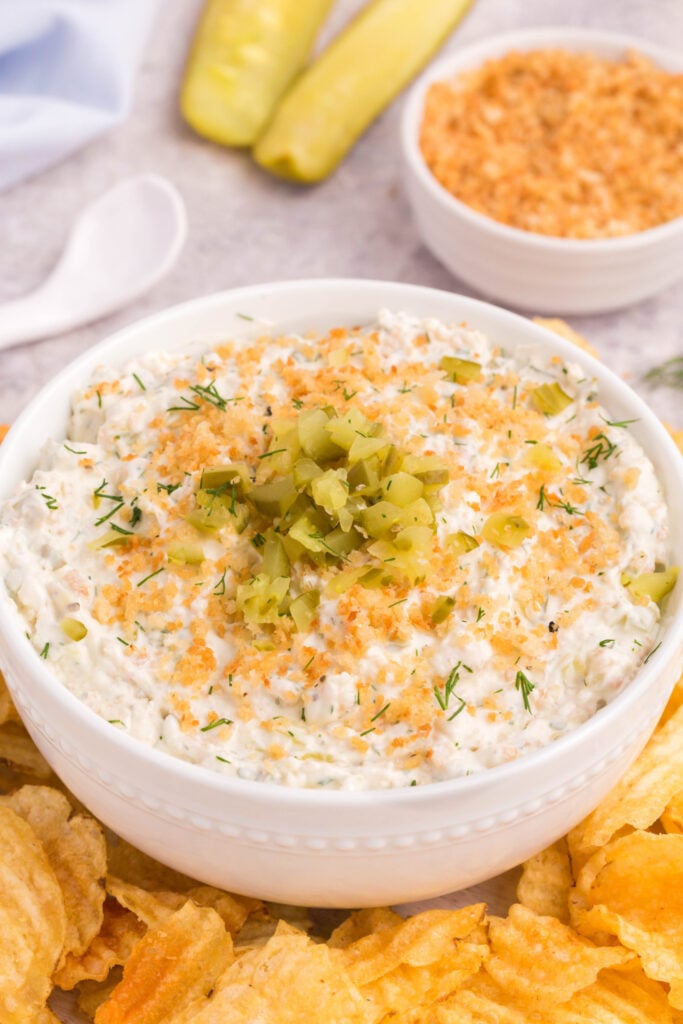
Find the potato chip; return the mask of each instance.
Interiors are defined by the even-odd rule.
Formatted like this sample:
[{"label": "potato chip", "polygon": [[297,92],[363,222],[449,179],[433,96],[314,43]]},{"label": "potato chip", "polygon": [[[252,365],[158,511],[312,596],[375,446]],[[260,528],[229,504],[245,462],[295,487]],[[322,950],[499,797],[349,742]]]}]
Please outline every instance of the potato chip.
[{"label": "potato chip", "polygon": [[566,839],[562,838],[524,863],[517,889],[517,897],[519,902],[539,915],[554,916],[564,923],[569,923],[568,897],[573,881]]},{"label": "potato chip", "polygon": [[[670,696],[664,711],[659,722],[659,726],[664,725],[683,704],[683,675],[677,682]],[[680,433],[683,435],[683,431]]]},{"label": "potato chip", "polygon": [[67,917],[67,930],[60,967],[69,953],[79,956],[84,953],[99,931],[103,921],[104,879],[106,868],[106,850],[101,827],[93,818],[79,815],[71,817],[72,808],[66,797],[55,789],[43,786],[24,786],[11,794],[0,798],[0,803],[11,808],[29,823],[42,844],[62,890]]},{"label": "potato chip", "polygon": [[[665,987],[647,978],[638,963],[626,967],[603,970],[593,984],[580,990],[566,1003],[534,1010],[505,991],[482,972],[449,998],[433,1007],[429,1013],[418,1019],[421,1024],[527,1024],[657,1024],[681,1024],[668,1002]],[[395,1024],[405,1024],[400,1017]]]},{"label": "potato chip", "polygon": [[[217,982],[215,991],[208,1000],[197,1001],[182,1013],[163,1024],[267,1024],[301,1024],[305,1022],[327,1021],[331,1024],[375,1024],[376,1019],[368,1005],[327,945],[315,943],[305,934],[281,923],[276,932],[263,947],[246,953],[231,966]],[[142,1019],[135,1024],[148,1024]],[[104,1024],[97,1017],[96,1024]]]},{"label": "potato chip", "polygon": [[19,716],[13,703],[8,689],[2,673],[0,673],[0,726],[9,721],[20,722]]},{"label": "potato chip", "polygon": [[578,899],[572,908],[572,918],[577,928],[584,934],[597,934],[601,931],[617,936],[623,945],[639,954],[644,971],[649,977],[670,984],[670,1002],[676,1008],[683,1009],[683,836],[636,832],[613,841],[594,855],[577,878],[576,892]]},{"label": "potato chip", "polygon": [[673,796],[683,789],[683,707],[680,707],[665,724],[657,729],[642,753],[603,802],[567,836],[575,875],[599,847],[610,841],[626,825],[638,830],[648,828],[658,819]]},{"label": "potato chip", "polygon": [[7,806],[0,806],[0,930],[2,957],[0,968],[0,1019],[3,1024],[27,1024],[42,1012],[51,989],[50,977],[62,951],[67,927],[62,891],[42,846],[29,824]]},{"label": "potato chip", "polygon": [[666,832],[671,833],[683,834],[683,790],[674,796],[665,809],[661,817],[661,823]]},{"label": "potato chip", "polygon": [[196,884],[194,880],[162,864],[133,846],[105,827],[105,836],[107,847],[107,861],[109,874],[148,890],[161,890],[183,892]]},{"label": "potato chip", "polygon": [[[374,1006],[379,1017],[391,1011],[402,1012],[430,1004],[450,993],[465,980],[476,973],[489,952],[484,933],[483,940],[479,928],[484,919],[485,905],[479,904],[457,910],[430,910],[391,924],[379,916],[381,931],[374,931],[337,950],[339,959],[366,999]],[[380,912],[361,912],[366,926],[376,923]]]},{"label": "potato chip", "polygon": [[345,948],[370,934],[376,934],[402,925],[404,920],[398,913],[386,908],[368,908],[353,913],[333,931],[327,944],[332,948]]},{"label": "potato chip", "polygon": [[256,949],[263,946],[275,933],[281,921],[285,921],[299,931],[307,933],[312,926],[312,922],[306,910],[302,908],[278,904],[263,904],[252,912],[235,938],[235,949],[236,953],[242,954],[248,950]]},{"label": "potato chip", "polygon": [[125,882],[110,875],[106,880],[106,890],[123,907],[129,910],[149,928],[157,928],[166,921],[187,902],[187,894],[167,891],[151,892],[130,883]]},{"label": "potato chip", "polygon": [[633,958],[633,954],[620,946],[598,947],[553,917],[540,916],[520,904],[511,906],[507,919],[492,918],[490,922],[491,956],[484,966],[486,970],[502,989],[530,1007],[544,1008],[565,1002],[581,989],[594,982],[600,970],[626,963]]},{"label": "potato chip", "polygon": [[547,1024],[636,1024],[674,1024],[678,1019],[668,1002],[666,989],[661,985],[647,978],[639,965],[635,963],[624,968],[602,971],[594,984],[578,992],[568,1004],[556,1008],[547,1019]]},{"label": "potato chip", "polygon": [[5,763],[25,774],[41,780],[48,780],[52,774],[52,770],[41,754],[28,733],[19,722],[8,720],[0,728],[0,761]]},{"label": "potato chip", "polygon": [[533,318],[534,323],[539,325],[571,342],[575,345],[596,358],[599,358],[599,354],[593,345],[590,344],[585,337],[575,330],[564,320],[557,318],[546,318],[537,316]]},{"label": "potato chip", "polygon": [[182,1013],[183,1009],[212,990],[217,980],[233,960],[232,942],[218,913],[209,908],[199,908],[191,900],[157,928],[150,929],[136,945],[124,968],[123,977],[108,999],[100,1005],[95,1014],[95,1024],[164,1024]]},{"label": "potato chip", "polygon": [[53,976],[54,984],[64,990],[70,990],[85,980],[101,982],[105,981],[114,967],[126,963],[135,945],[145,933],[146,927],[132,912],[123,908],[112,898],[108,898],[103,906],[104,916],[101,928],[84,953],[79,956],[69,953],[64,964]]},{"label": "potato chip", "polygon": [[[261,901],[246,897],[237,896],[210,886],[195,886],[182,893],[165,890],[151,892],[112,876],[108,876],[106,884],[107,890],[121,905],[131,911],[148,927],[157,927],[165,921],[190,898],[199,906],[212,907],[222,919],[228,931],[235,935],[241,930],[249,915],[262,907]],[[276,926],[274,922],[270,935]]]}]

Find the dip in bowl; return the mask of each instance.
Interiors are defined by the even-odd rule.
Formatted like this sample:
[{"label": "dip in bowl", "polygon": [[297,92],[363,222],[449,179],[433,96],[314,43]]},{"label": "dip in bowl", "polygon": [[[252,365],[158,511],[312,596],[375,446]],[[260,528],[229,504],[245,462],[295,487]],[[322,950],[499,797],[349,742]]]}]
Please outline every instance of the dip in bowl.
[{"label": "dip in bowl", "polygon": [[74,792],[107,823],[153,855],[210,882],[276,899],[323,905],[357,905],[429,897],[500,872],[552,840],[594,806],[643,745],[657,718],[678,669],[680,600],[675,586],[661,613],[657,601],[673,583],[682,543],[667,513],[681,494],[679,455],[663,429],[635,396],[598,363],[534,325],[494,307],[426,289],[369,282],[302,282],[247,289],[190,303],[128,329],[80,359],[45,390],[13,429],[2,452],[6,495],[18,490],[2,511],[3,668],[22,715],[41,749]]}]

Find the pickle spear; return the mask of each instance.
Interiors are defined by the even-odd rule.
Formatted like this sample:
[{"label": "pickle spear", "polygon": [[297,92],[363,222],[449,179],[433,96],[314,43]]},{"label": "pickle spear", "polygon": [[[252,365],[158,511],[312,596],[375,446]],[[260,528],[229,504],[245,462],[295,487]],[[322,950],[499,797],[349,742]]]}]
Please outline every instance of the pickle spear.
[{"label": "pickle spear", "polygon": [[183,118],[200,134],[224,145],[249,146],[258,138],[267,122],[277,101],[305,62],[333,0],[207,0],[191,49],[181,90],[180,105]]},{"label": "pickle spear", "polygon": [[304,72],[277,106],[273,119],[253,150],[256,162],[275,175],[299,182],[316,182],[330,174],[358,138],[378,115],[420,70],[464,15],[472,0],[373,0]]}]

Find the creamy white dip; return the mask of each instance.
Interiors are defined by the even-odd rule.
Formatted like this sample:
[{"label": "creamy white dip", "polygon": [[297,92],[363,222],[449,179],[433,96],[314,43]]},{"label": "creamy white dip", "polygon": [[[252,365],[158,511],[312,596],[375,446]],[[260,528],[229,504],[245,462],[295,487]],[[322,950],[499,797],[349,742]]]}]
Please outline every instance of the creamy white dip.
[{"label": "creamy white dip", "polygon": [[[504,338],[489,339],[468,328],[383,311],[372,328],[331,331],[325,338],[273,337],[228,342],[214,349],[147,354],[124,368],[100,367],[73,403],[68,439],[45,444],[35,474],[1,507],[0,569],[35,650],[65,686],[115,728],[173,755],[223,773],[292,786],[358,789],[410,786],[457,777],[517,758],[576,728],[627,685],[658,640],[660,606],[623,581],[661,569],[667,561],[667,511],[654,470],[626,424],[613,422],[581,367],[538,350],[506,351]],[[339,595],[330,592],[330,579],[369,556],[356,550],[341,564],[315,565],[304,557],[292,571],[294,589],[316,589],[321,600],[310,626],[298,632],[285,617],[273,624],[244,621],[237,590],[260,572],[258,525],[202,530],[190,523],[204,469],[241,461],[258,480],[267,479],[277,424],[323,406],[364,412],[405,453],[436,455],[449,469],[434,506],[428,568],[420,581],[393,580],[371,590],[356,582]],[[450,356],[478,364],[477,378],[458,383],[439,364]],[[538,386],[559,384],[566,406],[551,414],[534,399]],[[496,541],[495,515],[525,527],[510,546]],[[462,532],[477,544],[464,553],[452,539]],[[434,621],[438,601],[447,611],[442,621]]]}]

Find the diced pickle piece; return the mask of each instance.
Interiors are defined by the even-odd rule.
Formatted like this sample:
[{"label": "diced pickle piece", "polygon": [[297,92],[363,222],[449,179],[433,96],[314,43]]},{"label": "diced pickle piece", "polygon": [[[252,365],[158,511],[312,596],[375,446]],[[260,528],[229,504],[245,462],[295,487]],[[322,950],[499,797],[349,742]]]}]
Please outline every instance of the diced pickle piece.
[{"label": "diced pickle piece", "polygon": [[225,493],[230,493],[230,488],[225,485],[235,483],[240,497],[250,489],[251,483],[248,468],[244,463],[229,463],[203,469],[200,482],[200,489],[206,490],[210,489],[225,488]]},{"label": "diced pickle piece", "polygon": [[254,486],[249,496],[250,500],[261,514],[271,519],[281,518],[290,509],[298,497],[298,493],[292,475],[288,475],[276,479],[269,483]]},{"label": "diced pickle piece", "polygon": [[448,535],[445,542],[448,550],[457,556],[464,554],[479,547],[479,542],[472,536],[463,531],[458,531],[457,533]]},{"label": "diced pickle piece", "polygon": [[207,491],[199,490],[196,499],[198,507],[188,514],[187,521],[198,530],[216,530],[231,526],[237,533],[242,533],[249,520],[248,508],[235,500],[232,495],[223,495],[216,497]]},{"label": "diced pickle piece", "polygon": [[128,544],[131,540],[133,536],[113,529],[108,529],[102,535],[90,542],[87,546],[92,550],[96,550],[107,547]]},{"label": "diced pickle piece", "polygon": [[81,621],[74,618],[67,617],[62,620],[60,627],[63,633],[72,641],[78,642],[85,638],[88,632],[87,628]]},{"label": "diced pickle piece", "polygon": [[310,590],[301,594],[290,603],[289,612],[293,620],[298,631],[302,632],[308,629],[311,625],[315,617],[316,611],[320,602],[320,596],[318,590]]},{"label": "diced pickle piece", "polygon": [[670,567],[662,571],[646,573],[633,577],[628,574],[623,574],[620,582],[633,594],[640,597],[648,597],[658,604],[675,586],[679,572],[678,567]]},{"label": "diced pickle piece", "polygon": [[532,401],[539,411],[545,415],[552,416],[557,415],[573,402],[572,398],[566,394],[557,382],[547,384],[543,384],[536,387],[531,391],[531,397]]},{"label": "diced pickle piece", "polygon": [[312,495],[314,502],[330,514],[338,513],[345,505],[348,497],[349,491],[344,470],[335,470],[329,469],[320,476],[313,480],[311,488]]},{"label": "diced pickle piece", "polygon": [[388,476],[399,471],[403,468],[404,454],[396,445],[390,444],[386,452],[381,452],[381,476]]},{"label": "diced pickle piece", "polygon": [[405,577],[413,584],[424,578],[427,571],[433,543],[433,533],[427,526],[411,526],[402,530],[390,541],[381,539],[369,546],[369,553],[382,562],[385,570],[391,576]]},{"label": "diced pickle piece", "polygon": [[335,416],[328,421],[325,428],[333,442],[348,452],[351,448],[353,443],[359,435],[371,435],[375,433],[374,424],[357,409],[352,409],[343,416]]},{"label": "diced pickle piece", "polygon": [[333,597],[337,597],[344,593],[354,585],[367,570],[364,566],[358,568],[341,571],[333,575],[326,584],[324,592],[326,596]]},{"label": "diced pickle piece", "polygon": [[485,523],[481,531],[481,536],[487,541],[497,546],[509,548],[520,546],[533,530],[530,525],[523,517],[500,512],[492,514]]},{"label": "diced pickle piece", "polygon": [[325,428],[328,423],[328,416],[323,409],[313,409],[302,412],[298,419],[298,434],[301,447],[306,455],[317,462],[322,463],[331,461],[341,457],[345,450],[334,442]]},{"label": "diced pickle piece", "polygon": [[180,564],[187,564],[196,565],[201,563],[204,559],[204,552],[202,546],[199,544],[189,542],[177,541],[169,544],[167,550],[168,561]]},{"label": "diced pickle piece", "polygon": [[361,524],[370,537],[379,538],[386,536],[402,522],[403,509],[387,501],[380,501],[361,512]]},{"label": "diced pickle piece", "polygon": [[265,544],[261,548],[262,559],[262,572],[272,579],[290,576],[290,562],[281,537],[272,530],[267,532]]},{"label": "diced pickle piece", "polygon": [[465,385],[471,382],[480,380],[482,375],[482,369],[480,364],[476,362],[456,357],[444,356],[439,363],[439,368],[448,374],[452,381],[461,385]]},{"label": "diced pickle piece", "polygon": [[357,581],[364,589],[376,589],[380,587],[385,586],[392,581],[392,577],[390,573],[386,568],[378,567],[374,567],[361,574]]},{"label": "diced pickle piece", "polygon": [[382,482],[382,491],[385,498],[397,505],[404,507],[415,501],[422,496],[424,488],[423,484],[418,478],[402,471],[400,471],[385,478]]},{"label": "diced pickle piece", "polygon": [[435,600],[430,616],[432,623],[437,625],[445,621],[450,615],[456,603],[454,597],[447,595],[442,595]]},{"label": "diced pickle piece", "polygon": [[321,467],[313,460],[307,457],[297,460],[294,465],[292,473],[295,487],[299,489],[307,489],[314,479],[322,475],[323,471]]},{"label": "diced pickle piece", "polygon": [[551,447],[544,443],[536,443],[538,444],[528,445],[523,457],[524,464],[531,467],[537,468],[549,473],[557,473],[562,467],[562,463]]},{"label": "diced pickle piece", "polygon": [[379,470],[379,463],[377,457],[366,459],[358,461],[348,472],[348,480],[351,492],[353,492],[370,497],[376,496],[379,492],[380,485]]},{"label": "diced pickle piece", "polygon": [[236,597],[238,609],[242,611],[246,621],[257,623],[277,623],[280,613],[280,608],[288,592],[290,584],[290,578],[281,577],[271,580],[265,573],[261,573],[248,583],[238,585]]},{"label": "diced pickle piece", "polygon": [[449,479],[448,469],[443,461],[437,456],[424,456],[406,455],[403,460],[402,469],[407,473],[417,477],[426,487],[440,487],[446,484]]},{"label": "diced pickle piece", "polygon": [[400,522],[403,527],[427,525],[434,523],[434,514],[430,506],[424,498],[418,498],[402,509]]},{"label": "diced pickle piece", "polygon": [[374,436],[363,436],[357,434],[348,453],[348,457],[349,463],[353,464],[361,460],[365,460],[381,452],[388,447],[388,442],[385,438]]},{"label": "diced pickle piece", "polygon": [[325,545],[325,550],[330,554],[342,559],[349,555],[352,551],[357,549],[362,546],[364,539],[355,529],[350,529],[346,531],[340,526],[326,535],[324,539]]},{"label": "diced pickle piece", "polygon": [[325,537],[330,531],[331,524],[328,517],[321,510],[311,510],[299,518],[293,525],[288,532],[289,537],[300,544],[309,552],[317,552],[321,553],[325,551]]}]

